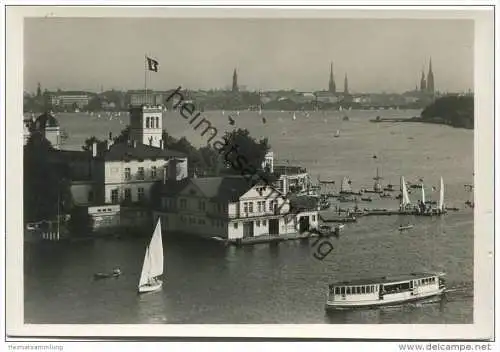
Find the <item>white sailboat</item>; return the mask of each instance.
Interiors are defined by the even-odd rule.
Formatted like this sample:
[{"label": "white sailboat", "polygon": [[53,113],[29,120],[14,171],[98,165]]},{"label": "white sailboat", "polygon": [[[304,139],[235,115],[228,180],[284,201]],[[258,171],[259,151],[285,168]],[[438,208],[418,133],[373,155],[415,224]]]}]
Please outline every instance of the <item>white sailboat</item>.
[{"label": "white sailboat", "polygon": [[422,198],[422,203],[424,204],[426,203],[425,192],[423,183],[421,184]]},{"label": "white sailboat", "polygon": [[293,120],[296,120],[296,115],[294,111],[293,116]]},{"label": "white sailboat", "polygon": [[442,177],[441,176],[440,183],[440,196],[438,205],[438,209],[439,211],[444,212],[445,208],[444,207],[444,182]]},{"label": "white sailboat", "polygon": [[411,204],[408,193],[407,186],[405,181],[404,176],[401,176],[401,190],[402,194],[401,201],[401,207],[404,209],[409,205]]},{"label": "white sailboat", "polygon": [[341,193],[348,193],[352,192],[352,187],[351,189],[350,181],[348,177],[344,177],[341,184]]},{"label": "white sailboat", "polygon": [[150,243],[146,249],[142,271],[138,287],[138,292],[141,293],[150,292],[158,290],[162,287],[163,281],[158,277],[163,274],[164,264],[164,258],[162,240],[161,223],[159,218]]},{"label": "white sailboat", "polygon": [[337,130],[334,136],[335,137],[339,137],[340,135],[340,130]]}]

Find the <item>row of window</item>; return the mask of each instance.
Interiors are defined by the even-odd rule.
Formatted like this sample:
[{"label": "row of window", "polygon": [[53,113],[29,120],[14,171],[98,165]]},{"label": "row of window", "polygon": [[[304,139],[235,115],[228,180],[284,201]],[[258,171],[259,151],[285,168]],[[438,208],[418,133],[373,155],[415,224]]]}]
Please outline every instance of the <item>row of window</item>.
[{"label": "row of window", "polygon": [[[144,180],[145,176],[145,172],[144,167],[138,167],[138,169],[136,177],[137,180]],[[131,180],[132,178],[131,173],[131,169],[129,168],[125,168],[124,171],[124,176],[125,180]],[[153,179],[157,178],[157,168],[156,166],[152,166],[150,170],[150,177]]]},{"label": "row of window", "polygon": [[[335,287],[334,289],[334,293],[337,294],[359,294],[372,293],[377,292],[377,286],[375,285],[371,285],[367,286],[363,286],[343,287]],[[428,285],[436,282],[436,277],[431,277],[433,278],[428,278],[417,280],[416,279],[416,284],[419,285]]]},{"label": "row of window", "polygon": [[[181,198],[179,202],[179,205],[180,209],[187,209],[188,207],[188,200],[184,198]],[[198,200],[198,210],[201,211],[206,211],[206,201],[204,200]],[[222,213],[224,212],[224,208],[222,204],[218,203],[217,203],[215,204],[214,205],[215,209],[218,213]]]},{"label": "row of window", "polygon": [[340,295],[349,294],[367,294],[377,292],[377,287],[374,285],[370,285],[368,286],[363,286],[343,287],[335,287],[334,292],[336,294],[342,294]]},{"label": "row of window", "polygon": [[[246,213],[253,213],[254,211],[254,202],[243,202],[243,212]],[[257,213],[261,213],[266,211],[266,201],[257,201]],[[273,211],[277,205],[278,204],[277,200],[270,200],[269,203],[269,208],[268,206],[269,211]]]},{"label": "row of window", "polygon": [[189,217],[181,216],[180,218],[181,222],[186,223],[193,224],[204,225],[206,224],[206,220],[201,218],[197,219],[194,217]]},{"label": "row of window", "polygon": [[146,117],[146,128],[159,128],[159,117]]},{"label": "row of window", "polygon": [[436,278],[434,277],[430,278],[428,278],[417,280],[417,285],[427,285],[432,284],[436,282]]},{"label": "row of window", "polygon": [[[111,190],[111,202],[114,203],[118,203],[119,201],[119,191],[118,189],[115,189]],[[131,201],[132,199],[132,192],[130,188],[126,188],[125,190],[124,188],[124,200],[127,201]],[[137,190],[137,197],[138,201],[144,200],[145,190],[143,187],[139,187]]]},{"label": "row of window", "polygon": [[110,208],[106,208],[108,209],[104,208],[99,208],[98,207],[97,212],[112,212],[112,209]]}]

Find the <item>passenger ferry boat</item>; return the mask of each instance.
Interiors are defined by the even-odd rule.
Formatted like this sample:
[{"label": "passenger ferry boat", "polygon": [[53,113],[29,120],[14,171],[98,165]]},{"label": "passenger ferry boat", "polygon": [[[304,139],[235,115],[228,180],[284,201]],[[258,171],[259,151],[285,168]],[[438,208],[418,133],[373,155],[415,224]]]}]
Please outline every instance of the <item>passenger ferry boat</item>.
[{"label": "passenger ferry boat", "polygon": [[396,277],[386,277],[370,279],[363,279],[345,282],[330,284],[326,306],[326,310],[333,309],[373,308],[378,306],[395,305],[425,299],[442,295],[446,290],[444,277],[445,273],[413,273]]}]

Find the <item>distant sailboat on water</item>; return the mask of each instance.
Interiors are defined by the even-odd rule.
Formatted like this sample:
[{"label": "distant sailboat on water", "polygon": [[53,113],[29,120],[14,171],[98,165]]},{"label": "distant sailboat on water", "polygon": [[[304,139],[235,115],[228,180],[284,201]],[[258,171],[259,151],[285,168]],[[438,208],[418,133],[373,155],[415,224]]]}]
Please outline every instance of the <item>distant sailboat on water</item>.
[{"label": "distant sailboat on water", "polygon": [[422,203],[424,204],[426,203],[425,192],[423,183],[421,184],[422,198]]},{"label": "distant sailboat on water", "polygon": [[163,282],[159,277],[163,274],[164,264],[164,257],[162,241],[161,223],[159,218],[157,224],[150,242],[146,250],[138,288],[138,293],[144,293],[159,290],[162,286]]},{"label": "distant sailboat on water", "polygon": [[410,201],[406,183],[404,177],[405,176],[401,176],[401,193],[402,191],[401,198],[401,210],[405,210],[411,203]]},{"label": "distant sailboat on water", "polygon": [[339,137],[340,136],[340,132],[341,131],[337,130],[334,136],[335,137]]},{"label": "distant sailboat on water", "polygon": [[296,115],[294,111],[293,115],[292,119],[293,117],[293,120],[296,120]]},{"label": "distant sailboat on water", "polygon": [[443,177],[441,177],[440,182],[440,196],[438,206],[438,211],[443,212],[445,211],[444,198],[444,184]]}]

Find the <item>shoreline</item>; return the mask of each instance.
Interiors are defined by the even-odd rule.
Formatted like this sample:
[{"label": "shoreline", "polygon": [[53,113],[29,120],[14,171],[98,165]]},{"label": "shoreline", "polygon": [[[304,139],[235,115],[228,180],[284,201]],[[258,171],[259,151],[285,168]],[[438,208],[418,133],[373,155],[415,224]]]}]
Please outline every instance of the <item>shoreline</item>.
[{"label": "shoreline", "polygon": [[451,127],[455,128],[459,128],[471,130],[474,130],[474,127],[461,126],[457,126],[446,123],[444,121],[440,120],[432,120],[424,119],[420,117],[412,117],[410,118],[382,118],[370,119],[369,121],[373,123],[422,123],[442,125]]}]

